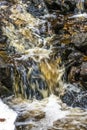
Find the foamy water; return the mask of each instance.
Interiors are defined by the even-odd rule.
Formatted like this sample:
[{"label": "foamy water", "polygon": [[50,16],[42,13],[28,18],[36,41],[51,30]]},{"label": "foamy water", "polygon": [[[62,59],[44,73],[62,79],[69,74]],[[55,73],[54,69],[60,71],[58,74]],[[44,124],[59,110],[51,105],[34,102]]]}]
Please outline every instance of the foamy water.
[{"label": "foamy water", "polygon": [[5,104],[1,101],[3,100],[0,100],[0,130],[14,130],[15,126],[14,123],[16,119],[17,115],[18,114],[11,109]]},{"label": "foamy water", "polygon": [[81,18],[82,17],[87,18],[87,13],[79,13],[81,14],[76,14],[68,18]]},{"label": "foamy water", "polygon": [[56,96],[52,95],[51,95],[48,100],[48,103],[47,103],[45,108],[43,110],[45,113],[45,118],[39,121],[37,124],[39,124],[37,128],[33,128],[32,130],[46,130],[50,127],[53,126],[53,122],[59,119],[61,119],[65,117],[67,116],[65,115],[69,115],[69,111],[67,110],[63,111],[62,109],[61,111],[61,107],[59,103],[58,104],[58,100]]},{"label": "foamy water", "polygon": [[[35,126],[31,128],[33,129],[31,130],[46,130],[50,127],[53,126],[53,122],[59,119],[61,119],[65,117],[67,116],[65,115],[69,115],[70,112],[67,110],[62,110],[62,106],[59,104],[61,104],[61,100],[57,97],[53,95],[51,95],[51,96],[40,101],[36,100],[32,101],[34,102],[27,101],[29,100],[21,101],[20,98],[17,105],[17,101],[16,99],[12,102],[15,102],[11,104],[13,108],[18,114],[20,116],[25,117],[26,115],[26,122],[24,119],[24,123],[22,119],[22,121],[18,121],[16,122],[16,126],[20,126],[27,125],[31,124]],[[45,115],[39,120],[36,119],[36,115],[37,116],[39,117],[42,113],[43,114]],[[29,119],[28,117],[29,114]],[[33,116],[33,121],[32,119]],[[35,117],[35,121],[34,119]]]},{"label": "foamy water", "polygon": [[[0,125],[0,130],[9,130],[9,126],[10,126],[10,130],[14,130],[14,122],[17,116],[17,119],[15,123],[16,127],[16,130],[19,130],[20,128],[24,130],[51,130],[55,129],[64,130],[80,130],[80,128],[83,130],[87,130],[87,111],[79,108],[75,108],[69,107],[60,100],[60,98],[54,95],[50,95],[52,96],[42,99],[44,100],[39,101],[35,99],[32,101],[24,99],[24,100],[20,98],[16,98],[9,100],[8,99],[8,103],[13,109],[14,110],[8,109],[10,108],[1,102],[3,101],[0,101],[1,108],[0,109],[0,118],[4,118],[6,119],[5,122],[1,122]],[[18,113],[18,117],[17,115]]]}]

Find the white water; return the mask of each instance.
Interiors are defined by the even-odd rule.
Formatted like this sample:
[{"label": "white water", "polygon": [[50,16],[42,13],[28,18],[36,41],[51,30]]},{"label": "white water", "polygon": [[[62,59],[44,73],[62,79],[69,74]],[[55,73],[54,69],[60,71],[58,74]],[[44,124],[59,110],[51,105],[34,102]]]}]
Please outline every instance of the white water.
[{"label": "white water", "polygon": [[[58,97],[54,95],[50,95],[52,96],[42,99],[44,100],[39,101],[35,99],[32,101],[27,100],[23,100],[20,98],[14,98],[9,101],[8,99],[8,103],[14,110],[8,109],[10,108],[1,102],[3,101],[0,101],[0,107],[1,105],[0,112],[0,118],[5,118],[6,120],[6,122],[1,122],[0,125],[0,130],[14,130],[14,122],[16,118],[16,117],[18,113],[18,118],[15,123],[17,130],[20,128],[24,130],[53,130],[53,128],[61,130],[71,130],[70,128],[72,127],[72,130],[78,130],[79,127],[79,129],[80,130],[81,126],[82,127],[84,128],[81,130],[87,130],[87,111],[83,110],[79,108],[73,108],[69,107],[60,100],[59,97]],[[59,124],[55,125],[56,121]],[[17,114],[14,112],[15,111],[17,112]],[[10,129],[9,127],[10,125]]]},{"label": "white water", "polygon": [[18,114],[11,109],[5,104],[3,103],[1,99],[0,100],[0,130],[14,130],[15,126],[14,123],[16,119],[17,115]]},{"label": "white water", "polygon": [[86,12],[82,13],[83,10],[84,12],[84,0],[77,0],[77,8],[78,10],[77,14],[74,15],[68,18],[79,18],[84,17],[82,18],[87,18],[87,13]]},{"label": "white water", "polygon": [[87,18],[87,13],[79,13],[81,14],[76,14],[68,18],[79,18],[84,17],[82,18]]},{"label": "white water", "polygon": [[[36,100],[35,100],[32,102],[31,102],[27,100],[26,100],[22,102],[23,101],[18,101],[18,104],[14,104],[16,103],[12,104],[13,109],[20,115],[26,115],[28,116],[29,114],[29,118],[25,119],[27,120],[23,122],[20,121],[16,122],[16,126],[23,126],[31,124],[35,126],[35,127],[32,128],[32,130],[46,130],[50,127],[53,126],[53,122],[59,119],[65,118],[68,114],[69,115],[70,112],[67,110],[62,110],[62,106],[60,104],[62,103],[60,99],[57,97],[53,95],[51,95],[51,96],[40,101]],[[45,113],[45,116],[41,119],[38,121],[39,120],[35,121],[37,120],[32,120],[32,116],[30,119],[31,111],[33,111],[33,117],[35,117],[37,115],[41,115],[41,113]],[[17,103],[17,101],[18,99],[13,102],[16,102]]]},{"label": "white water", "polygon": [[68,116],[70,112],[67,110],[65,111],[61,110],[61,107],[59,103],[58,104],[58,100],[56,96],[52,95],[51,95],[48,100],[48,103],[47,103],[45,108],[43,110],[45,113],[45,118],[39,121],[38,123],[39,125],[36,129],[34,128],[31,130],[46,130],[50,127],[53,126],[53,122],[59,119],[65,118],[67,114]]}]

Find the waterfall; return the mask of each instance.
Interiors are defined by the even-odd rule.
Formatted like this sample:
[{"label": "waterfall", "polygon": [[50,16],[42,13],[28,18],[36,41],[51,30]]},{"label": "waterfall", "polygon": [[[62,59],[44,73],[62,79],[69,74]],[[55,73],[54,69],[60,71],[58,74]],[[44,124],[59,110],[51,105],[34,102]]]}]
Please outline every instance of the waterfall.
[{"label": "waterfall", "polygon": [[84,0],[77,0],[76,3],[76,10],[75,8],[76,12],[75,10],[76,14],[75,15],[68,17],[71,18],[83,18],[81,17],[86,18],[87,18],[87,13],[85,11],[84,4]]},{"label": "waterfall", "polygon": [[79,14],[83,13],[84,11],[84,0],[78,0],[76,6]]}]

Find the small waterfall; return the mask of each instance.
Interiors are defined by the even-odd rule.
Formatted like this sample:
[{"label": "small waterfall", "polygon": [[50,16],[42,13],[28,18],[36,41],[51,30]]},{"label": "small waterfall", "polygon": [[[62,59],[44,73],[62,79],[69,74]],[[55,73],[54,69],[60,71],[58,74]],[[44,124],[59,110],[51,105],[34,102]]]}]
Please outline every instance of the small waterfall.
[{"label": "small waterfall", "polygon": [[[58,60],[55,60],[52,56],[52,47],[51,43],[54,36],[53,34],[50,20],[51,18],[51,20],[56,18],[56,15],[50,15],[47,8],[45,3],[44,0],[32,1],[25,3],[22,1],[18,1],[10,7],[11,15],[9,15],[9,21],[6,16],[4,21],[3,19],[3,24],[6,24],[2,28],[3,33],[8,37],[6,47],[9,59],[8,64],[12,64],[12,66],[10,72],[13,91],[16,97],[20,97],[28,99],[34,99],[32,98],[41,99],[47,97],[51,94],[53,93],[57,95],[59,94],[59,88],[63,73],[65,73],[59,67],[59,57],[55,58]],[[41,10],[43,10],[44,15],[43,16]],[[53,59],[52,60],[52,61],[49,60]]]},{"label": "small waterfall", "polygon": [[[29,59],[31,60],[25,61],[25,63],[24,64],[21,60],[15,61],[14,60],[14,65],[11,69],[11,78],[13,86],[13,90],[16,97],[21,97],[27,99],[31,99],[35,98],[38,99],[42,99],[47,97],[51,94],[53,93],[57,95],[59,95],[60,91],[61,91],[60,88],[62,89],[63,87],[63,82],[61,82],[62,76],[64,72],[64,70],[63,68],[60,70],[57,65],[59,61],[55,61],[54,63],[45,61],[40,61],[40,63],[35,62],[33,59]],[[51,68],[55,66],[54,70]]]},{"label": "small waterfall", "polygon": [[84,0],[78,0],[76,5],[78,13],[80,14],[84,12]]},{"label": "small waterfall", "polygon": [[87,18],[87,13],[85,11],[84,4],[84,0],[77,0],[76,3],[76,9],[75,10],[76,14],[68,18],[79,18],[84,17],[82,18]]},{"label": "small waterfall", "polygon": [[[57,130],[55,129],[64,130],[81,130],[87,130],[87,77],[87,55],[87,23],[85,18],[82,22],[83,17],[87,18],[85,11],[84,4],[84,0],[78,0],[76,4],[76,0],[51,0],[6,0],[7,2],[0,0],[0,16],[1,20],[0,25],[0,33],[3,33],[0,37],[0,97],[4,100],[2,101],[11,107],[17,114],[13,112],[7,110],[5,106],[0,99],[0,130],[7,128],[7,124],[12,124],[12,130],[14,130],[14,126],[13,124],[16,118],[15,127],[16,125],[16,130]],[[74,16],[74,10],[76,6],[76,13]],[[71,18],[76,18],[76,19],[68,19],[71,14]],[[77,19],[78,17],[81,17],[81,19]],[[12,120],[12,114],[14,117]]]}]

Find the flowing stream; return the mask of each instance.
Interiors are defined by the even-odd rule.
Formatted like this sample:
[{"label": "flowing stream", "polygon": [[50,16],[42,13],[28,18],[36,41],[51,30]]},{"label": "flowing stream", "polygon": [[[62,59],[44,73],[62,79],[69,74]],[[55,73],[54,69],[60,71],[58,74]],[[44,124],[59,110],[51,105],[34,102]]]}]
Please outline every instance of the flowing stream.
[{"label": "flowing stream", "polygon": [[[73,48],[74,42],[78,44],[80,38],[83,43],[86,38],[87,33],[83,33],[87,31],[86,22],[86,13],[82,14],[73,15],[69,14],[63,15],[58,11],[60,10],[51,12],[48,9],[48,5],[44,0],[32,1],[22,0],[18,1],[4,1],[0,0],[0,16],[1,20],[0,24],[1,28],[0,32],[1,34],[0,39],[0,91],[1,89],[0,96],[0,130],[62,130],[87,130],[87,96],[87,92],[84,86],[81,78],[81,82],[78,81],[78,75],[79,71],[85,67],[84,63],[82,68],[78,67],[80,63],[76,64],[77,60],[72,58],[72,53],[70,59],[66,62],[68,58],[65,57],[65,53],[68,56],[70,52],[74,50],[74,58],[81,55],[81,57],[83,53],[81,50],[81,54],[77,53]],[[85,52],[84,56],[78,61],[82,60],[86,63],[86,57],[87,53]],[[79,17],[76,15],[84,15],[84,19],[72,19]],[[76,82],[74,82],[74,71],[76,71]],[[68,75],[68,68],[72,69],[69,76]],[[68,50],[67,49],[69,42],[71,43]],[[69,68],[74,64],[73,69]],[[79,30],[79,25],[81,25],[80,29],[81,33]],[[79,31],[82,35],[80,37]],[[83,34],[83,40],[81,38]],[[67,83],[67,77],[69,81]],[[79,50],[77,45],[77,50]],[[87,69],[84,71],[87,72]],[[80,6],[80,4],[77,5]],[[61,8],[62,11],[62,5]]]}]

